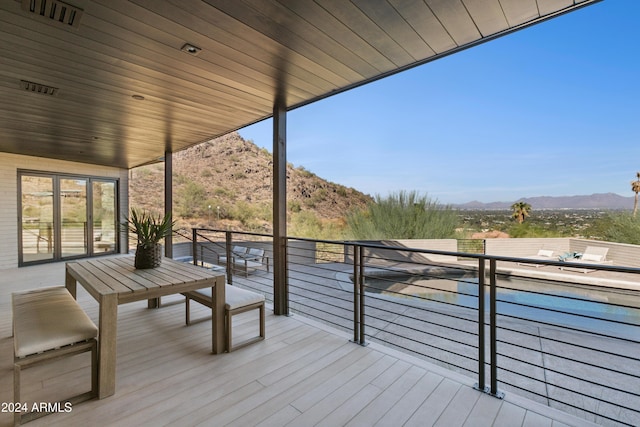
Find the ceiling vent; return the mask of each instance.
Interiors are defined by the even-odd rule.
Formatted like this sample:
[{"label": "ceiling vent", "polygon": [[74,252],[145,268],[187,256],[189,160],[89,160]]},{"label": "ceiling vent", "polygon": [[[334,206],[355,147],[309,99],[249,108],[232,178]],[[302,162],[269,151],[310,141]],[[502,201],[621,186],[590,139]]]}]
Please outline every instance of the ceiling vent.
[{"label": "ceiling vent", "polygon": [[21,87],[26,91],[40,94],[45,95],[50,95],[50,96],[54,95],[58,92],[58,88],[53,87],[38,83],[31,82],[23,80],[21,80]]},{"label": "ceiling vent", "polygon": [[79,8],[58,0],[21,0],[22,9],[32,14],[40,16],[49,20],[50,22],[55,23],[69,27],[77,28],[83,12],[83,10]]}]

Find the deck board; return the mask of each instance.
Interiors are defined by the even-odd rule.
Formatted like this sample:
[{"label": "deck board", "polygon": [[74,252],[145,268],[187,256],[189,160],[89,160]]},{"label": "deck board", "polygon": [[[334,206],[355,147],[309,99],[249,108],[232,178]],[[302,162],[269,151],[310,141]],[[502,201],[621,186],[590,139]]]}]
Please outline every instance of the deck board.
[{"label": "deck board", "polygon": [[[32,427],[82,425],[155,426],[159,425],[274,426],[412,426],[444,425],[449,426],[561,425],[582,426],[588,423],[523,399],[500,400],[472,389],[473,382],[428,363],[373,344],[365,347],[352,343],[348,335],[300,317],[275,316],[267,310],[266,339],[228,354],[212,355],[210,346],[211,322],[200,322],[188,327],[184,324],[184,302],[179,297],[165,300],[160,309],[148,309],[144,301],[119,306],[117,344],[117,383],[115,396],[79,404],[69,413],[54,414],[29,423]],[[12,351],[10,297],[12,291],[40,286],[39,274],[44,267],[16,269],[13,276],[5,274],[0,285],[0,402],[12,401]],[[66,381],[72,384],[83,380],[89,362],[65,363],[41,370],[44,380],[24,385],[27,393],[54,393]],[[234,339],[255,334],[257,320],[251,312],[234,317]],[[92,319],[97,322],[98,306],[86,292],[79,288],[78,301]],[[205,307],[193,304],[193,316],[206,316],[211,312]],[[0,413],[0,426],[11,426],[12,414]],[[63,281],[64,267],[55,272],[46,271],[46,275],[58,275]]]},{"label": "deck board", "polygon": [[[439,388],[443,380],[441,376],[428,371],[420,380],[399,399],[397,403],[384,414],[376,425],[405,425],[416,411],[420,408],[432,393]],[[416,418],[417,424],[424,426],[423,421]],[[460,387],[460,384],[449,382],[455,387]],[[429,406],[429,412],[432,413],[435,407]]]}]

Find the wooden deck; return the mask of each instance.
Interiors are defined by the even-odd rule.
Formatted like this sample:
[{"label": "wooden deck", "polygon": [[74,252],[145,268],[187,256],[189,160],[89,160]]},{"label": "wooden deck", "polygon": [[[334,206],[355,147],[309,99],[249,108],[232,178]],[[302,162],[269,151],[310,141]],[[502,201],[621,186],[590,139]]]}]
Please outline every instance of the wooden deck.
[{"label": "wooden deck", "polygon": [[[78,405],[70,412],[53,414],[28,424],[34,426],[116,425],[121,426],[195,425],[212,426],[312,426],[402,426],[578,426],[593,425],[585,421],[512,395],[500,400],[473,389],[473,380],[374,344],[364,347],[351,343],[346,335],[302,318],[268,315],[266,327],[267,339],[229,354],[211,355],[210,322],[202,322],[188,327],[184,326],[184,307],[181,296],[163,300],[163,308],[150,310],[143,301],[119,306],[117,345],[117,383],[115,396]],[[59,264],[18,269],[2,272],[0,282],[0,402],[12,402],[12,351],[10,293],[16,290],[64,283],[64,266]],[[52,390],[88,383],[88,359],[79,355],[78,360],[60,363],[34,373],[44,379],[35,380],[26,375],[24,389],[31,402],[52,401]],[[251,313],[236,316],[234,339],[254,334],[257,330],[257,314]],[[77,300],[97,324],[97,303],[80,287]],[[8,413],[0,413],[0,426],[10,425],[13,416]],[[207,314],[207,308],[194,304],[194,317]]]}]

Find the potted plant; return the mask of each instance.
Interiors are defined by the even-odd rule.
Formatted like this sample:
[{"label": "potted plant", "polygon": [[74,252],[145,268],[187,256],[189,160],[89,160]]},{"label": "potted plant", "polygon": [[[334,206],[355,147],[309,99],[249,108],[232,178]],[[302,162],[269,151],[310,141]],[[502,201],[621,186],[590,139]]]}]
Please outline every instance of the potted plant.
[{"label": "potted plant", "polygon": [[159,215],[156,216],[143,210],[142,211],[132,208],[130,216],[127,220],[128,229],[137,236],[137,244],[134,264],[136,268],[142,269],[158,267],[161,263],[162,253],[161,240],[170,234],[175,223],[171,221],[171,215],[169,212],[163,217]]}]

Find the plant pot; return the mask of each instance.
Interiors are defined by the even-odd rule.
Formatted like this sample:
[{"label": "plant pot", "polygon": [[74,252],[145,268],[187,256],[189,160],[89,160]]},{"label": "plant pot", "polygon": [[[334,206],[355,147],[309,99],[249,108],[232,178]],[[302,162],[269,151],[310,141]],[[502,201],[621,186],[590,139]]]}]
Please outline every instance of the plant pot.
[{"label": "plant pot", "polygon": [[148,248],[138,245],[136,249],[134,265],[136,269],[146,269],[159,267],[161,265],[162,253],[162,244],[157,244],[153,246]]}]

